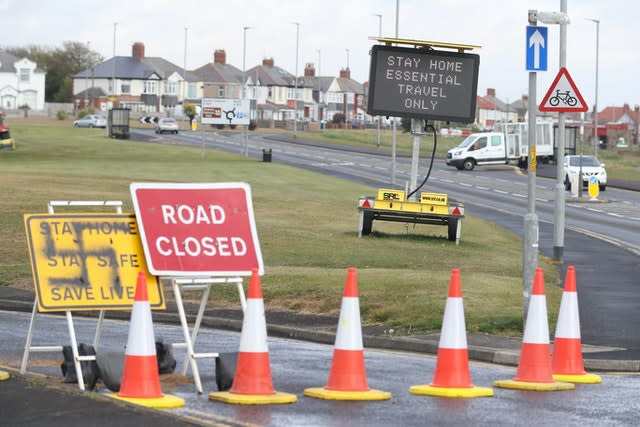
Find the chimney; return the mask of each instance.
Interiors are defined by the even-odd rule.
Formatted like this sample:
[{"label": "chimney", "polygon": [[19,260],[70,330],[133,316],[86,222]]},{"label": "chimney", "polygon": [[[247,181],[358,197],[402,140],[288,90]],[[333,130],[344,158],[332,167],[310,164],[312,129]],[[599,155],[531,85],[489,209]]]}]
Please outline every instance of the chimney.
[{"label": "chimney", "polygon": [[623,106],[623,111],[628,113],[630,111],[630,107],[629,104],[625,103]]},{"label": "chimney", "polygon": [[487,94],[486,96],[490,97],[494,97],[496,96],[496,92],[495,88],[488,88],[487,90]]},{"label": "chimney", "polygon": [[214,63],[217,64],[226,65],[226,51],[223,49],[216,49],[214,52]]},{"label": "chimney", "polygon": [[272,58],[264,58],[262,62],[262,65],[268,67],[274,67],[274,59]]},{"label": "chimney", "polygon": [[132,57],[136,58],[140,60],[144,59],[145,53],[145,48],[144,43],[140,42],[137,42],[133,44],[132,49]]},{"label": "chimney", "polygon": [[304,77],[314,77],[315,75],[315,68],[313,63],[307,63],[305,66],[304,73]]},{"label": "chimney", "polygon": [[344,68],[340,70],[340,72],[339,77],[342,78],[350,79],[350,69],[348,68]]}]

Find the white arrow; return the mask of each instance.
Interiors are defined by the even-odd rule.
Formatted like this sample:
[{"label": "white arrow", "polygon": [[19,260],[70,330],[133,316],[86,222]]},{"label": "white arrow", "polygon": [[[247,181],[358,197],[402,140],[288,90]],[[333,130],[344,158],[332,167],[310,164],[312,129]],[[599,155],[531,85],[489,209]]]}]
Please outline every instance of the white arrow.
[{"label": "white arrow", "polygon": [[534,33],[531,36],[529,40],[529,47],[534,47],[534,64],[533,69],[540,69],[540,50],[545,47],[545,43],[544,38],[538,30],[536,29]]}]

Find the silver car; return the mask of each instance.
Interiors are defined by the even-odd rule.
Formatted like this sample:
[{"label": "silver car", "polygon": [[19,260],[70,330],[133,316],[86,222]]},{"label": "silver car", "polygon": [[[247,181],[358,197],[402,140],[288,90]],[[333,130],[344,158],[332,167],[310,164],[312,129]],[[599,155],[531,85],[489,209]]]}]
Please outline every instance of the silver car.
[{"label": "silver car", "polygon": [[106,128],[107,120],[105,116],[101,115],[85,115],[85,116],[73,122],[73,127],[97,128]]},{"label": "silver car", "polygon": [[175,118],[171,117],[164,118],[160,118],[156,124],[155,131],[156,134],[161,134],[166,132],[176,134],[178,133],[179,128]]}]

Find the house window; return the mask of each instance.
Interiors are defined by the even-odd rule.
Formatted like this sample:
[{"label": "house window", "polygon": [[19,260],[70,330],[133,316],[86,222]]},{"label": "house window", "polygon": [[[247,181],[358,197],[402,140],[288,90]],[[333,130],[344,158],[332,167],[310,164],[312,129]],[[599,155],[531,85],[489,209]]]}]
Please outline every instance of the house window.
[{"label": "house window", "polygon": [[24,82],[28,83],[30,80],[30,69],[26,68],[20,68],[19,71],[19,76],[20,82]]},{"label": "house window", "polygon": [[296,89],[297,88],[288,88],[288,94],[287,99],[293,99],[300,100],[302,99],[301,95],[302,91],[300,88]]},{"label": "house window", "polygon": [[164,93],[166,94],[173,95],[177,94],[177,82],[173,81],[165,81],[164,86]]},{"label": "house window", "polygon": [[189,98],[193,99],[197,97],[197,89],[196,84],[193,83],[189,83],[188,88],[188,95],[187,93],[188,98]]},{"label": "house window", "polygon": [[144,93],[147,94],[156,94],[157,92],[157,82],[155,81],[149,81],[149,80],[144,82]]},{"label": "house window", "polygon": [[218,89],[218,98],[224,98],[225,96],[225,91],[223,86],[219,86]]},{"label": "house window", "polygon": [[130,82],[122,82],[121,85],[121,93],[124,94],[130,94]]}]

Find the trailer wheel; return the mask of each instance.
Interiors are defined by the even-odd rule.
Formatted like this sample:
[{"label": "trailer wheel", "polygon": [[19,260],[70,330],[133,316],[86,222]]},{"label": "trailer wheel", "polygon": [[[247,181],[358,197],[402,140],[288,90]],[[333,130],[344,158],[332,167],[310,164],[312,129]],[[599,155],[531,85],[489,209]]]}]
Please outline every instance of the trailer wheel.
[{"label": "trailer wheel", "polygon": [[469,171],[473,170],[475,166],[475,162],[473,159],[469,158],[464,160],[463,166],[464,170]]},{"label": "trailer wheel", "polygon": [[451,241],[455,242],[456,241],[457,229],[459,218],[454,217],[450,217],[448,223],[448,240]]},{"label": "trailer wheel", "polygon": [[363,211],[363,221],[361,233],[364,237],[364,235],[368,235],[371,233],[372,229],[373,218],[373,214],[374,213],[365,211],[364,213]]}]

